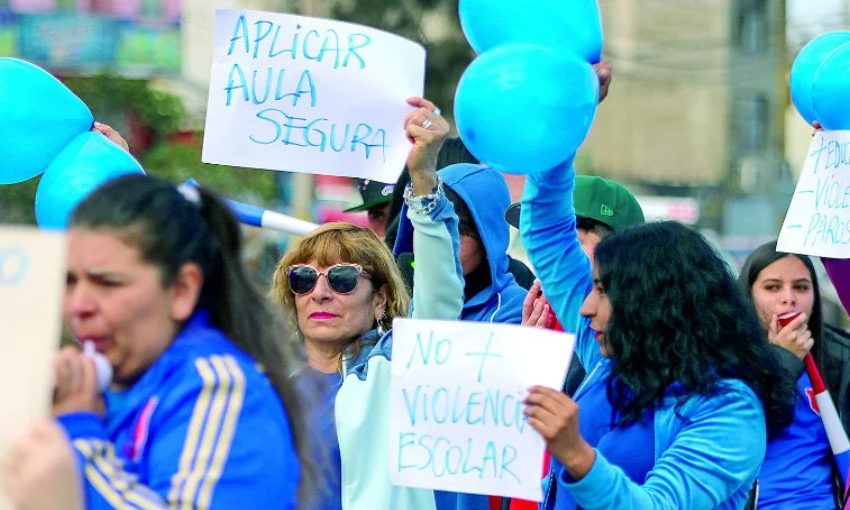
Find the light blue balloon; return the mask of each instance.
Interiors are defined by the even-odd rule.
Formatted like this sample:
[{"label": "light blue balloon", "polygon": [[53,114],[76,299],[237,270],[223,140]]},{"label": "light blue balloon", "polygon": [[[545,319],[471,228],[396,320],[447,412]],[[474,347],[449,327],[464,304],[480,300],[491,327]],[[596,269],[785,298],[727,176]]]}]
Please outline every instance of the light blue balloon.
[{"label": "light blue balloon", "polygon": [[462,29],[469,43],[478,54],[503,44],[531,43],[557,48],[561,51],[571,51],[589,63],[596,63],[600,61],[603,42],[602,26],[597,0],[459,0],[459,16]]},{"label": "light blue balloon", "polygon": [[0,118],[2,122],[0,129],[0,184],[10,184],[25,181],[43,172],[53,158],[76,136],[89,130],[93,124],[93,118],[89,109],[79,98],[57,79],[43,69],[24,61],[12,58],[0,58]]},{"label": "light blue balloon", "polygon": [[825,130],[850,130],[850,42],[846,42],[829,53],[818,69],[813,80],[812,93],[812,101],[815,117]]},{"label": "light blue balloon", "polygon": [[595,112],[599,91],[598,79],[591,65],[576,56],[562,53],[537,45],[505,45],[484,53],[472,62],[461,77],[455,96],[455,118],[460,136],[466,146],[479,160],[505,172],[522,174],[539,172],[553,167],[565,161],[577,150],[589,131]]},{"label": "light blue balloon", "polygon": [[790,92],[792,101],[800,115],[810,124],[817,118],[813,104],[813,89],[815,78],[819,68],[830,54],[840,46],[850,41],[850,31],[837,31],[820,35],[814,38],[803,47],[795,58],[790,73]]},{"label": "light blue balloon", "polygon": [[65,229],[70,215],[76,205],[99,186],[113,178],[128,174],[144,174],[142,168],[134,157],[97,132],[87,132],[79,135],[58,154],[45,171],[38,186],[35,199],[35,212],[37,221],[40,227],[50,229]]}]

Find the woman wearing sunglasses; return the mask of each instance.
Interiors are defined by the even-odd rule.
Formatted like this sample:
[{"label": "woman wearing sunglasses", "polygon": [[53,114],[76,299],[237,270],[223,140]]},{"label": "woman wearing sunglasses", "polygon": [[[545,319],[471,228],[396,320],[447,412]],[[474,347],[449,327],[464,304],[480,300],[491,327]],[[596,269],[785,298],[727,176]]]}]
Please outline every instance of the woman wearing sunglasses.
[{"label": "woman wearing sunglasses", "polygon": [[455,320],[460,314],[463,302],[463,275],[456,248],[459,244],[456,215],[451,203],[446,198],[436,174],[436,157],[450,127],[430,101],[416,98],[408,102],[418,108],[407,115],[404,125],[412,145],[407,161],[412,181],[405,193],[415,231],[414,238],[417,264],[412,306],[398,268],[388,248],[371,230],[346,223],[326,224],[310,234],[282,257],[275,271],[271,294],[298,327],[313,374],[324,379],[325,412],[313,422],[332,449],[343,484],[336,487],[333,500],[324,502],[323,509],[434,508],[433,491],[396,487],[390,485],[386,457],[389,416],[388,398],[393,318],[411,315],[417,318]]}]

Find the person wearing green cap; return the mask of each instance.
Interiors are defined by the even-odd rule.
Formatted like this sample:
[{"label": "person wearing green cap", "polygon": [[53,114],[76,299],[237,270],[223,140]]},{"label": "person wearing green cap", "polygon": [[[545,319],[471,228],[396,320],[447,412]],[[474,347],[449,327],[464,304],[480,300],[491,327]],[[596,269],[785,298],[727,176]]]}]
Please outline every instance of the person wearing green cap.
[{"label": "person wearing green cap", "polygon": [[375,232],[380,239],[384,239],[388,218],[388,212],[393,195],[395,184],[388,184],[377,181],[366,179],[357,179],[357,188],[362,198],[363,203],[359,205],[345,210],[344,212],[355,212],[366,211],[368,219],[368,227]]},{"label": "person wearing green cap", "polygon": [[[582,250],[593,263],[595,246],[611,231],[643,223],[645,219],[642,209],[634,195],[620,183],[603,177],[579,175],[575,179],[575,188],[573,194],[574,205],[577,223],[576,227]],[[519,229],[520,220],[521,202],[516,202],[505,211],[506,222]]]},{"label": "person wearing green cap", "polygon": [[[598,176],[576,175],[573,193],[577,235],[583,254],[593,263],[595,250],[600,241],[612,231],[644,223],[645,219],[641,206],[633,194],[618,182]],[[565,331],[553,312],[551,305],[543,294],[539,280],[535,280],[524,301],[522,311],[522,325]],[[585,377],[586,371],[578,356],[573,353],[563,390],[567,395],[573,395]],[[504,218],[513,227],[520,229],[521,202],[515,202],[505,211]],[[511,503],[511,509],[521,509],[523,503],[532,504],[516,500]]]}]

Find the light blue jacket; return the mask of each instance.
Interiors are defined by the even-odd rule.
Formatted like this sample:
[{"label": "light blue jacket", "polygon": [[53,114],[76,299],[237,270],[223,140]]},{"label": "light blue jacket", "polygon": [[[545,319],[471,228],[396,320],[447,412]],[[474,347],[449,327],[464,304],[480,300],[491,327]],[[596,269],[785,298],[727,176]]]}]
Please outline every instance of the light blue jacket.
[{"label": "light blue jacket", "polygon": [[[739,380],[724,380],[725,393],[711,397],[692,396],[677,409],[673,399],[666,400],[655,412],[655,465],[642,485],[633,483],[621,469],[608,463],[599,452],[589,473],[580,481],[573,483],[560,463],[553,461],[552,472],[543,490],[548,497],[540,506],[547,510],[561,508],[550,497],[548,483],[556,482],[558,491],[569,491],[577,504],[586,510],[630,508],[645,510],[658,509],[738,509],[743,507],[763,460],[766,447],[766,428],[763,408],[755,393]],[[525,248],[539,276],[544,291],[566,331],[576,333],[576,354],[589,373],[576,394],[576,399],[584,392],[605,391],[610,362],[601,356],[588,320],[580,316],[579,309],[592,287],[591,267],[578,242],[572,196],[575,173],[571,161],[544,173],[528,176],[522,202],[520,231]]]},{"label": "light blue jacket", "polygon": [[[364,347],[356,360],[345,363],[343,384],[337,395],[335,405],[336,425],[342,464],[342,509],[348,510],[402,509],[407,510],[432,510],[436,508],[433,490],[393,486],[389,478],[389,443],[391,359],[392,335],[390,330],[372,348]],[[410,316],[419,319],[458,320],[463,304],[463,275],[458,254],[459,246],[457,220],[452,203],[441,193],[436,206],[427,216],[411,210],[406,213],[415,227],[414,238],[417,267],[414,273],[414,294]]]}]

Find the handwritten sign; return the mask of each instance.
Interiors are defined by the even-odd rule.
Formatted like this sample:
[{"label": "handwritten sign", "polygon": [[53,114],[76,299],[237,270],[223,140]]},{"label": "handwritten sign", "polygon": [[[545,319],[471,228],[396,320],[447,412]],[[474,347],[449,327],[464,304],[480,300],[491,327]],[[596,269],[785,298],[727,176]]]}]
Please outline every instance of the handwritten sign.
[{"label": "handwritten sign", "polygon": [[530,386],[537,385],[562,388],[574,345],[574,336],[546,330],[511,325],[463,322],[396,320],[394,324],[391,395],[390,452],[390,473],[393,484],[458,492],[497,495],[540,501],[544,440],[525,421],[523,400]]},{"label": "handwritten sign", "polygon": [[[61,234],[20,227],[0,227],[0,337],[4,352],[0,359],[0,385],[2,392],[0,405],[0,465],[6,465],[6,458],[12,441],[26,431],[36,418],[48,415],[53,376],[52,360],[59,343],[61,328],[61,306],[65,275],[64,256],[66,248]],[[0,487],[0,510],[12,509],[12,505],[3,494]]]},{"label": "handwritten sign", "polygon": [[240,10],[217,10],[215,24],[215,41],[202,160],[210,163],[341,176],[362,177],[385,182],[395,182],[402,171],[410,145],[403,128],[404,117],[411,109],[405,99],[423,94],[425,51],[421,45],[386,32],[355,24],[294,15]]},{"label": "handwritten sign", "polygon": [[778,239],[778,251],[836,258],[850,258],[850,131],[818,131],[813,138],[803,169]]}]

